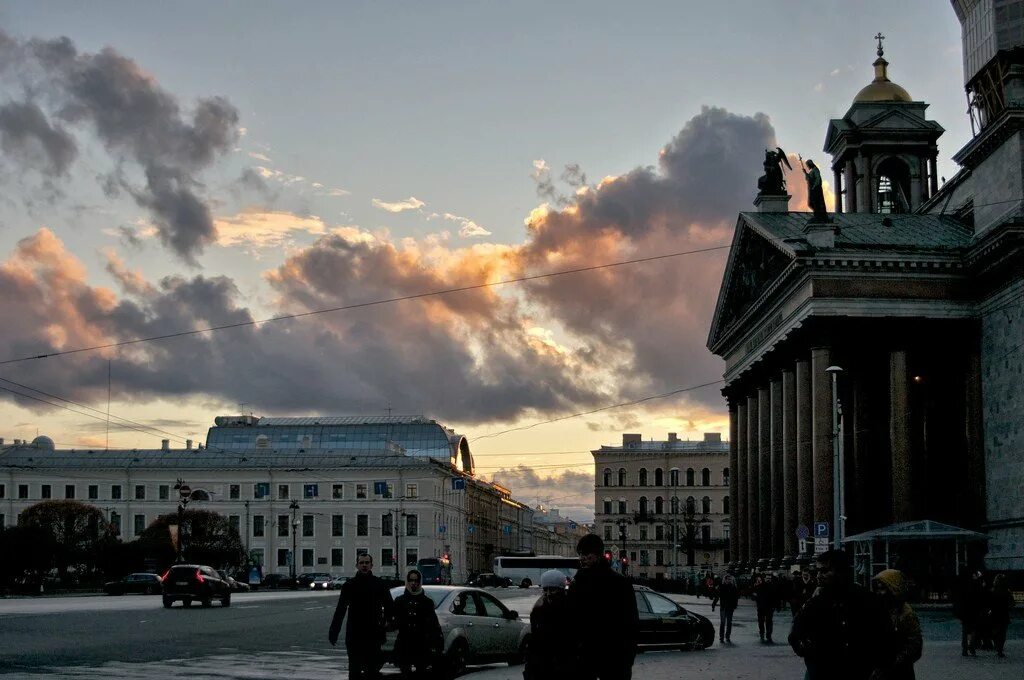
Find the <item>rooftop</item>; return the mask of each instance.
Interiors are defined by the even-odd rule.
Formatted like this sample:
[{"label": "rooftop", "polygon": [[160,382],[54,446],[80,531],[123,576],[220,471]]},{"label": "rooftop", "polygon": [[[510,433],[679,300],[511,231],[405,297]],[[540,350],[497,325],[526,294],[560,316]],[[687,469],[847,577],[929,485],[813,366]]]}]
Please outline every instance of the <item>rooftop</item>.
[{"label": "rooftop", "polygon": [[722,440],[720,433],[705,433],[702,440],[679,440],[675,433],[669,433],[667,440],[643,440],[641,434],[623,434],[622,445],[603,445],[592,453],[633,451],[640,452],[652,452],[711,453],[729,452],[729,442]]}]

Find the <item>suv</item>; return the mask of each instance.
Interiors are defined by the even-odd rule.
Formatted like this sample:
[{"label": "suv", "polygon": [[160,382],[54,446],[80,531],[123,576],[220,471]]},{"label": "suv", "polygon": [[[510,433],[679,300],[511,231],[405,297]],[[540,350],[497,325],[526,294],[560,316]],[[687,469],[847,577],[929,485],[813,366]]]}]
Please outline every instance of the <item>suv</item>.
[{"label": "suv", "polygon": [[230,606],[231,592],[229,584],[221,578],[217,571],[207,566],[191,564],[175,564],[161,578],[163,585],[163,607],[170,608],[175,600],[181,600],[184,607],[190,607],[194,600],[199,600],[204,607],[209,607],[214,599],[219,599],[223,607]]}]

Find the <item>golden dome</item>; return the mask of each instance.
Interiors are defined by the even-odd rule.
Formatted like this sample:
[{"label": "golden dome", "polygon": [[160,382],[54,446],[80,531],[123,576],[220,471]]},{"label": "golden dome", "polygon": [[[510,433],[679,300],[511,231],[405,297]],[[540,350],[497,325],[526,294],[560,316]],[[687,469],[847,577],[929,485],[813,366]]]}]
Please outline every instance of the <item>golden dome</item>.
[{"label": "golden dome", "polygon": [[888,62],[880,56],[874,63],[875,77],[873,81],[859,91],[854,99],[854,103],[863,102],[910,102],[914,101],[905,89],[889,80],[887,76],[887,70]]}]

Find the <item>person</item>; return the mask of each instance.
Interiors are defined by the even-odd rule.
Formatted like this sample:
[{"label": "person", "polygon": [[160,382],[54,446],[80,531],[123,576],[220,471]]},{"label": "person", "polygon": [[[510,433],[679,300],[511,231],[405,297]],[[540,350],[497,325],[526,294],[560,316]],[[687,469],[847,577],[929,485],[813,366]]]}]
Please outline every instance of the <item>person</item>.
[{"label": "person", "polygon": [[578,659],[575,677],[579,680],[631,680],[639,629],[639,616],[633,588],[627,579],[613,571],[604,556],[604,543],[597,534],[588,534],[580,538],[577,547],[581,566],[567,592],[568,606],[574,626],[571,631],[575,637],[573,644]]},{"label": "person", "polygon": [[828,220],[827,210],[824,198],[822,180],[820,172],[815,163],[811,160],[804,161],[801,157],[801,161],[806,163],[807,167],[804,171],[808,194],[808,206],[813,212],[813,220]]},{"label": "person", "polygon": [[773,644],[773,621],[774,613],[777,603],[777,594],[771,573],[763,577],[759,575],[755,577],[752,594],[756,604],[758,627],[761,641],[769,644]]},{"label": "person", "polygon": [[405,591],[394,601],[392,625],[398,632],[394,650],[396,661],[404,677],[430,678],[443,648],[443,636],[433,600],[426,595],[422,587],[422,573],[414,569],[409,571],[406,578]]},{"label": "person", "polygon": [[342,585],[337,605],[329,629],[328,639],[332,645],[336,645],[343,621],[348,612],[348,623],[346,628],[345,643],[348,659],[350,680],[377,677],[382,665],[381,646],[385,637],[386,624],[392,619],[393,600],[388,589],[382,581],[372,574],[373,562],[371,555],[363,554],[357,557],[357,574]]},{"label": "person", "polygon": [[979,630],[981,626],[984,613],[984,605],[986,596],[982,571],[975,571],[971,572],[966,583],[962,584],[956,596],[953,609],[954,616],[961,621],[961,638],[962,656],[976,656]]},{"label": "person", "polygon": [[566,594],[566,575],[558,570],[548,570],[541,575],[542,594],[532,609],[530,617],[531,632],[523,675],[524,680],[559,680],[572,677],[576,667],[572,646],[565,643],[566,631],[572,630],[575,623],[571,617]]},{"label": "person", "polygon": [[794,585],[791,603],[792,614],[794,618],[806,602],[813,594],[817,586],[814,576],[811,572],[806,570],[799,573],[799,578]]},{"label": "person", "polygon": [[818,588],[794,619],[788,641],[796,654],[803,658],[806,666],[806,680],[867,680],[881,667],[886,649],[888,621],[880,600],[868,590],[855,584],[848,555],[843,550],[829,550],[817,556],[818,576]]},{"label": "person", "polygon": [[732,574],[726,574],[723,582],[716,590],[711,607],[712,613],[720,602],[720,622],[719,631],[720,643],[731,643],[731,633],[734,613],[738,605],[739,592]]},{"label": "person", "polygon": [[872,580],[872,590],[881,598],[887,612],[889,621],[887,654],[881,666],[881,676],[886,680],[915,680],[914,663],[921,658],[923,641],[920,623],[916,614],[906,601],[906,579],[901,571],[894,569],[886,569],[877,574]]},{"label": "person", "polygon": [[1005,574],[997,574],[993,582],[988,601],[990,627],[994,647],[999,658],[1005,658],[1005,642],[1010,621],[1010,610],[1015,604],[1013,596],[1007,585]]}]

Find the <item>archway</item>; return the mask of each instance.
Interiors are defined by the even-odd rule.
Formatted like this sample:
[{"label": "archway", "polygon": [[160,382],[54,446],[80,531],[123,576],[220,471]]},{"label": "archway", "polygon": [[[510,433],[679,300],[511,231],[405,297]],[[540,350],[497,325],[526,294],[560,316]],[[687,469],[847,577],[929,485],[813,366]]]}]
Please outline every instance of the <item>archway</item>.
[{"label": "archway", "polygon": [[911,209],[911,180],[909,167],[903,160],[897,157],[889,157],[878,164],[875,173],[875,212],[882,213],[909,213]]}]

